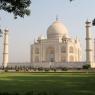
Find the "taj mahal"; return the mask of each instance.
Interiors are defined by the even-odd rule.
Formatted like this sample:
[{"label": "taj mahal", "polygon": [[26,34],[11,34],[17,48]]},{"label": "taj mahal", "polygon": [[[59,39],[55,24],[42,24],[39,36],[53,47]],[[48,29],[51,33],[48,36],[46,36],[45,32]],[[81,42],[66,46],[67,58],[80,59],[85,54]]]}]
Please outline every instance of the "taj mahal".
[{"label": "taj mahal", "polygon": [[49,67],[56,68],[60,67],[73,68],[82,68],[82,66],[86,64],[90,64],[92,68],[95,68],[94,57],[94,48],[92,34],[91,26],[92,26],[91,22],[87,20],[85,23],[86,33],[86,61],[82,61],[82,48],[80,44],[80,42],[77,37],[75,39],[71,37],[68,30],[64,24],[60,21],[57,18],[56,20],[52,22],[52,23],[47,29],[47,37],[41,36],[37,37],[39,38],[31,45],[30,57],[31,55],[30,63],[12,63],[8,62],[8,34],[8,30],[5,31],[6,35],[5,43],[7,43],[7,44],[4,45],[5,49],[3,56],[3,66],[5,67],[10,66],[8,67],[23,66],[31,66],[35,68],[40,68],[38,67],[47,68],[51,68]]},{"label": "taj mahal", "polygon": [[72,39],[70,36],[68,31],[64,25],[59,21],[54,21],[47,30],[47,39],[43,37],[38,37],[37,43],[36,41],[32,46],[31,44],[31,63],[40,62],[64,62],[62,63],[67,62],[77,62],[81,61],[81,48],[80,43],[76,37],[76,39]]}]

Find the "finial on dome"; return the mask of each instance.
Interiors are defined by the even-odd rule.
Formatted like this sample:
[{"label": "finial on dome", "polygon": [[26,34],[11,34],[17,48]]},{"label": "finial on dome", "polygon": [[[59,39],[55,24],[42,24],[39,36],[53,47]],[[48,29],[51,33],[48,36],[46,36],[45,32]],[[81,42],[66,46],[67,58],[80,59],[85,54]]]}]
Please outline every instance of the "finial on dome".
[{"label": "finial on dome", "polygon": [[56,17],[56,21],[60,20],[59,19],[57,14]]}]

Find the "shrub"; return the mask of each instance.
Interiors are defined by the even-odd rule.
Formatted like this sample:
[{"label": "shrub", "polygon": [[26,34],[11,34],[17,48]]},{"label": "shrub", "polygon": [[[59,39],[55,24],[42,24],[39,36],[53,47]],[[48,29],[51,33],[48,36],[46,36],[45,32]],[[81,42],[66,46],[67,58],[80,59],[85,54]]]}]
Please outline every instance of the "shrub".
[{"label": "shrub", "polygon": [[38,71],[42,71],[43,69],[44,68],[40,67],[39,66]]},{"label": "shrub", "polygon": [[65,71],[69,70],[65,67],[60,69],[63,71]]},{"label": "shrub", "polygon": [[4,71],[7,72],[8,72],[8,68],[5,68]]},{"label": "shrub", "polygon": [[83,69],[87,69],[91,68],[90,64],[85,64],[84,66],[83,64]]}]

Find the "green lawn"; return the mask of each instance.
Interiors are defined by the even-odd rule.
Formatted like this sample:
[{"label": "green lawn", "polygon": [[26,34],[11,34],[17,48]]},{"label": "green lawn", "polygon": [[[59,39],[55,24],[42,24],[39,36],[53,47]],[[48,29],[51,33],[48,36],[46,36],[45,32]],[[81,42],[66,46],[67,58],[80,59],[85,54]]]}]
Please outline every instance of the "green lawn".
[{"label": "green lawn", "polygon": [[[26,94],[29,95],[95,95],[95,74],[93,73],[0,73],[0,92],[16,93],[16,92],[21,94],[19,95],[23,95],[28,92],[34,92],[34,94]],[[44,93],[42,94],[39,93]],[[48,94],[45,94],[46,93]]]}]

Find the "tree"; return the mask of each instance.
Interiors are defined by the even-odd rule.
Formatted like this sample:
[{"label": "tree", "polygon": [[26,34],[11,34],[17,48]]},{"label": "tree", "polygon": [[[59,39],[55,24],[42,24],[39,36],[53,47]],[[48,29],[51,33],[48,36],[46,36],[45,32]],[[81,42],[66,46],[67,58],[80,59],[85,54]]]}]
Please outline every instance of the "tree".
[{"label": "tree", "polygon": [[71,2],[74,0],[69,0]]},{"label": "tree", "polygon": [[3,10],[9,13],[13,13],[14,15],[15,20],[18,16],[20,17],[24,17],[26,14],[27,16],[31,14],[30,13],[29,7],[31,3],[31,1],[29,0],[0,0],[0,10]]},{"label": "tree", "polygon": [[92,25],[95,26],[95,19],[92,21]]},{"label": "tree", "polygon": [[[0,0],[0,10],[3,10],[9,13],[13,13],[14,15],[15,20],[17,17],[17,16],[22,17],[24,17],[26,14],[27,16],[30,15],[30,10],[27,8],[30,6],[31,2],[31,0]],[[74,0],[69,0],[71,2]]]}]

